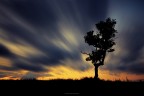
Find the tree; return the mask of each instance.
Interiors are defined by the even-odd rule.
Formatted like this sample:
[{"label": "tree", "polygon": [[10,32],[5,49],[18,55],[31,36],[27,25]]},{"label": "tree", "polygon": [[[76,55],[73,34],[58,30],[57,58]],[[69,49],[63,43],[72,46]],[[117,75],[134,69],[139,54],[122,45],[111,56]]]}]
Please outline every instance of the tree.
[{"label": "tree", "polygon": [[113,29],[115,28],[116,21],[115,19],[107,18],[106,21],[100,21],[99,23],[95,24],[97,29],[99,30],[96,33],[95,35],[94,32],[95,31],[91,31],[87,32],[86,36],[84,36],[85,42],[88,43],[89,46],[93,46],[94,48],[94,49],[91,53],[87,53],[85,54],[89,55],[86,59],[86,61],[91,61],[92,63],[95,67],[95,77],[93,78],[98,79],[98,67],[102,65],[104,65],[104,60],[106,56],[106,55],[108,52],[112,52],[115,50],[111,47],[113,47],[114,44],[115,46],[115,41],[114,43],[115,37],[115,33],[117,33],[117,30]]}]

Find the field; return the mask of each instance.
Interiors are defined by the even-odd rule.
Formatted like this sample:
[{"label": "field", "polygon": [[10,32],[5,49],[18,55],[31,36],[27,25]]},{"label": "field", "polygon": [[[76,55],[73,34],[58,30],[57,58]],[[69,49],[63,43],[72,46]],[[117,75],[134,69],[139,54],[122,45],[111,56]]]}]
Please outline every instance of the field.
[{"label": "field", "polygon": [[[1,93],[8,94],[10,93],[12,96],[17,95],[23,95],[25,96],[30,94],[34,95],[38,94],[42,94],[39,96],[56,96],[56,94],[60,96],[66,95],[69,96],[101,96],[105,95],[116,96],[114,95],[123,96],[144,96],[144,82],[142,81],[133,82],[131,81],[112,81],[96,80],[88,78],[87,79],[79,80],[51,80],[47,81],[33,80],[20,80],[14,81],[10,80],[0,81],[1,91]],[[7,92],[4,92],[5,91]]]}]

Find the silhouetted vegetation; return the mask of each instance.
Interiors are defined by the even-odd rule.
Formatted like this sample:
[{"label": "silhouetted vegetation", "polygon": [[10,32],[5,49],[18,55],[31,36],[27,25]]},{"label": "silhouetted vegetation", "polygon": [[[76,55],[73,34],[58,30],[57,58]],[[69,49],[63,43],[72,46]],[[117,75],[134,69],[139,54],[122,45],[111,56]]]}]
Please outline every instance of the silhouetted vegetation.
[{"label": "silhouetted vegetation", "polygon": [[86,61],[91,61],[92,63],[95,67],[95,79],[98,79],[98,67],[102,65],[104,65],[104,61],[105,57],[108,52],[112,52],[115,50],[111,47],[113,47],[114,44],[115,46],[114,38],[115,40],[115,33],[116,33],[118,32],[114,29],[116,22],[114,19],[108,18],[107,17],[106,21],[100,21],[100,22],[96,24],[96,28],[99,30],[94,34],[94,31],[91,31],[87,32],[86,36],[84,36],[85,42],[89,44],[89,46],[93,46],[94,48],[94,50],[90,53],[83,53],[88,55],[90,56],[86,58]]},{"label": "silhouetted vegetation", "polygon": [[37,78],[22,78],[19,80],[37,80]]},{"label": "silhouetted vegetation", "polygon": [[[99,96],[108,95],[129,96],[143,96],[144,94],[144,81],[122,81],[118,80],[116,81],[112,81],[106,80],[108,81],[98,79],[88,78],[84,78],[80,80],[75,80],[69,79],[65,80],[61,79],[49,80],[26,80],[8,81],[0,81],[1,89],[1,91],[4,90],[10,91],[13,90],[12,92],[18,92],[26,96],[31,93],[34,95],[35,94],[39,94],[42,96],[44,95],[49,96],[54,96],[57,94],[58,94],[62,96],[66,94],[74,94],[71,96]],[[95,82],[96,81],[98,82]],[[76,93],[78,94],[75,94]]]}]

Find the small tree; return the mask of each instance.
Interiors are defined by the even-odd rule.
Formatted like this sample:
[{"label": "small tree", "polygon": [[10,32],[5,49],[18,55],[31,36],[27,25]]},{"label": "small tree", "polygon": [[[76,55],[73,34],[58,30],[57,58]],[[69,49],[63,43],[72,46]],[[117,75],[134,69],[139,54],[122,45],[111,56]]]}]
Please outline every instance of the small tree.
[{"label": "small tree", "polygon": [[114,29],[116,22],[116,20],[115,19],[107,18],[106,21],[100,21],[100,22],[96,24],[96,27],[98,30],[94,36],[94,33],[93,35],[94,31],[91,31],[87,32],[86,36],[84,36],[85,42],[89,44],[89,46],[93,46],[95,48],[92,52],[88,54],[89,53],[83,53],[88,55],[90,56],[86,58],[86,61],[91,61],[92,63],[95,67],[95,77],[93,78],[98,79],[98,67],[102,65],[104,65],[104,60],[107,53],[108,52],[112,52],[115,50],[111,47],[113,47],[114,44],[115,46],[114,38],[115,40],[115,33],[117,33],[117,30]]}]

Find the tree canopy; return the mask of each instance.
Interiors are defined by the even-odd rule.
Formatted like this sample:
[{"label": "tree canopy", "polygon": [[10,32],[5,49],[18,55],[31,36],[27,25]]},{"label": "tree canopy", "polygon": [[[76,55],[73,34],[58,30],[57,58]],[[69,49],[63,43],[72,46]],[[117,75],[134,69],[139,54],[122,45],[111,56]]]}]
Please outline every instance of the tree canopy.
[{"label": "tree canopy", "polygon": [[114,38],[115,40],[115,33],[117,33],[117,30],[114,29],[116,22],[116,20],[115,19],[107,18],[106,21],[100,21],[99,23],[95,24],[95,25],[98,30],[95,35],[93,30],[88,32],[87,33],[85,37],[84,35],[85,42],[88,43],[89,46],[92,46],[96,49],[94,50],[90,53],[88,55],[90,56],[86,58],[86,61],[92,61],[92,62],[95,66],[96,64],[100,65],[104,65],[104,60],[107,52],[112,52],[115,50],[111,47],[113,47],[114,44],[115,46]]}]

